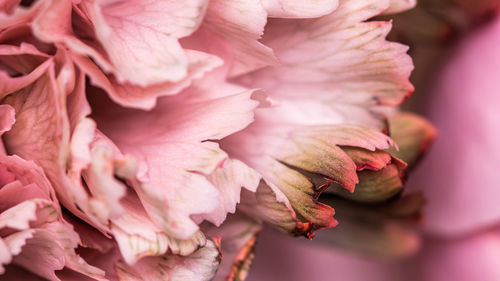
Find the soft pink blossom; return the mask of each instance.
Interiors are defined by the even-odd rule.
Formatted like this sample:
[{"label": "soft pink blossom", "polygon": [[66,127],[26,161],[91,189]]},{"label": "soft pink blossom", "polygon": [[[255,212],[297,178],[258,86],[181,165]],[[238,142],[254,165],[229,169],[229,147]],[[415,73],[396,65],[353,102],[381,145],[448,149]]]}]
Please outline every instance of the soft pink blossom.
[{"label": "soft pink blossom", "polygon": [[[0,173],[5,183],[0,192],[7,192],[16,185],[28,191],[18,198],[14,191],[0,198],[0,204],[8,204],[0,216],[12,214],[7,208],[33,207],[6,221],[8,228],[0,237],[9,243],[13,230],[41,236],[31,248],[27,238],[2,253],[1,262],[11,269],[5,278],[17,278],[30,272],[51,280],[68,280],[88,278],[99,280],[178,280],[245,279],[250,266],[257,237],[264,221],[289,234],[313,238],[315,230],[337,226],[332,206],[317,201],[323,191],[360,203],[382,203],[402,192],[405,163],[386,150],[397,147],[387,133],[387,118],[414,90],[408,79],[413,66],[405,46],[385,40],[392,23],[369,20],[382,13],[392,13],[413,7],[414,2],[403,0],[336,0],[308,1],[292,0],[258,1],[191,0],[187,1],[54,0],[29,2],[1,1],[0,26],[0,80],[2,151],[0,160],[8,172]],[[43,186],[22,181],[23,177],[35,171]],[[37,217],[36,207],[54,208],[51,217]],[[42,256],[42,262],[32,261],[33,256]]]},{"label": "soft pink blossom", "polygon": [[[500,61],[496,46],[500,38],[500,18],[497,13],[494,19],[462,38],[445,62],[444,67],[433,80],[432,90],[428,96],[426,113],[439,130],[439,137],[422,162],[409,179],[409,190],[422,190],[428,204],[423,208],[422,233],[425,238],[420,253],[402,260],[382,262],[339,250],[320,242],[323,233],[318,234],[319,241],[297,243],[289,239],[283,239],[274,232],[264,232],[264,239],[257,249],[257,258],[248,280],[273,280],[274,275],[289,280],[394,280],[436,281],[455,280],[477,280],[492,281],[500,279],[498,254],[500,250],[498,183],[495,173],[500,154],[495,147],[500,141],[498,126],[500,119],[498,93],[500,89],[500,83],[497,77]],[[275,246],[284,249],[285,253],[272,251]]]}]

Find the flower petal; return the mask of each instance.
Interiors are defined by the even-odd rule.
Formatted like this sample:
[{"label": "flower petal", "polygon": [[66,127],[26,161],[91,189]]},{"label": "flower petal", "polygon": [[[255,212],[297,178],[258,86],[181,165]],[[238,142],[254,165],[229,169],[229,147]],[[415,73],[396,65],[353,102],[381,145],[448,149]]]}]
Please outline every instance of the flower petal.
[{"label": "flower petal", "polygon": [[438,133],[436,128],[427,120],[415,114],[407,112],[401,112],[389,117],[389,130],[392,138],[397,144],[399,148],[399,152],[394,149],[389,150],[391,154],[401,159],[407,163],[410,168],[414,166],[436,138]]},{"label": "flower petal", "polygon": [[[310,98],[313,92],[315,101],[321,101],[315,105],[316,111],[305,109],[312,120],[321,120],[325,123],[355,123],[368,125],[376,119],[372,114],[368,114],[375,105],[398,105],[412,92],[413,88],[407,79],[413,67],[410,58],[406,53],[407,47],[384,40],[391,27],[390,23],[378,22],[361,22],[382,12],[389,3],[385,1],[341,1],[339,7],[332,13],[319,19],[305,20],[275,20],[268,23],[263,42],[274,50],[281,62],[279,66],[269,67],[239,78],[240,83],[262,88],[279,104],[289,102],[307,105],[311,103]],[[358,111],[365,114],[353,114],[353,108]],[[298,115],[303,109],[298,107]]]},{"label": "flower petal", "polygon": [[303,223],[298,220],[294,211],[285,195],[277,188],[272,188],[263,182],[262,181],[255,192],[251,192],[246,190],[242,190],[241,195],[241,202],[238,206],[238,210],[240,210],[246,214],[258,220],[267,222],[281,229],[283,232],[294,233],[298,235],[307,234],[310,229]]},{"label": "flower petal", "polygon": [[[60,281],[53,271],[62,269],[65,263],[64,250],[53,237],[53,233],[43,230],[26,230],[24,231],[15,233],[7,237],[7,243],[15,246],[20,251],[16,253],[13,262],[40,276],[52,281]],[[22,253],[21,251],[19,245],[22,245]],[[11,251],[15,250],[11,247]],[[40,257],[44,257],[41,260]]]},{"label": "flower petal", "polygon": [[151,109],[155,106],[157,97],[176,94],[191,84],[193,80],[200,78],[207,72],[222,64],[221,60],[214,56],[205,53],[192,50],[186,50],[188,61],[188,68],[186,76],[182,80],[175,83],[169,82],[165,82],[144,87],[125,82],[119,83],[115,77],[111,75],[106,76],[94,63],[87,58],[76,55],[72,55],[75,62],[90,78],[92,84],[105,90],[112,100],[123,106],[144,109]]},{"label": "flower petal", "polygon": [[330,13],[336,9],[338,5],[338,0],[336,0],[306,1],[308,0],[263,0],[262,4],[265,8],[267,12],[269,17],[288,18],[311,18],[318,17],[326,15]]},{"label": "flower petal", "polygon": [[213,242],[209,240],[206,246],[201,248],[191,255],[186,257],[181,257],[173,255],[166,255],[158,257],[149,257],[142,259],[134,266],[130,266],[120,261],[115,266],[119,280],[131,280],[136,281],[157,280],[161,281],[176,280],[212,280],[215,274],[220,261],[220,254],[218,249]]},{"label": "flower petal", "polygon": [[161,229],[174,238],[188,240],[199,228],[190,216],[197,214],[206,214],[212,212],[218,203],[219,192],[206,178],[227,155],[216,144],[207,140],[219,139],[245,127],[253,120],[253,109],[257,106],[257,102],[251,99],[252,90],[238,94],[214,99],[200,99],[199,95],[191,97],[187,92],[171,97],[164,97],[152,111],[145,112],[120,108],[105,99],[94,105],[97,124],[117,145],[119,149],[136,157],[139,162],[139,174],[134,186],[141,200],[152,219]]},{"label": "flower petal", "polygon": [[96,201],[91,199],[80,182],[74,183],[66,173],[70,150],[69,143],[70,128],[66,108],[66,92],[57,81],[54,64],[41,77],[28,87],[6,97],[3,102],[11,105],[16,111],[16,122],[10,131],[4,134],[4,141],[6,149],[9,154],[15,154],[25,159],[32,160],[41,167],[52,184],[63,204],[76,215],[92,223],[96,226],[103,228],[103,221],[93,215],[98,213],[91,210],[99,207]]},{"label": "flower petal", "polygon": [[[10,130],[15,122],[15,113],[14,109],[10,106],[5,104],[1,104],[3,105],[0,105],[0,137],[6,132]],[[5,149],[2,142],[0,146],[0,152],[1,154],[5,154]]]},{"label": "flower petal", "polygon": [[393,14],[402,12],[413,8],[416,6],[417,2],[416,0],[391,0],[389,8],[388,8],[382,13],[385,14]]},{"label": "flower petal", "polygon": [[97,38],[102,44],[115,68],[114,72],[119,82],[127,81],[143,87],[168,81],[175,82],[182,80],[187,75],[188,59],[177,39],[189,35],[197,29],[204,15],[208,1],[204,0],[176,1],[160,1],[156,0],[142,1],[112,1],[102,0],[87,4],[86,8],[94,25]]},{"label": "flower petal", "polygon": [[258,41],[262,37],[267,20],[267,14],[259,0],[232,1],[214,0],[209,4],[205,21],[203,25],[217,35],[223,38],[232,48],[232,63],[229,75],[235,76],[250,72],[264,66],[277,64],[278,62],[271,49]]},{"label": "flower petal", "polygon": [[2,238],[0,238],[0,275],[5,273],[5,269],[3,265],[6,265],[10,263],[12,259],[12,256],[8,248],[8,247]]},{"label": "flower petal", "polygon": [[[15,46],[5,45],[0,46],[0,56],[2,58],[3,67],[7,70],[0,70],[0,98],[7,96],[9,94],[19,90],[34,82],[37,79],[46,71],[50,65],[46,55],[40,52],[32,45],[23,42],[19,47]],[[44,63],[36,64],[45,61]]]},{"label": "flower petal", "polygon": [[234,214],[236,210],[236,206],[240,201],[240,195],[242,187],[250,191],[255,192],[261,179],[261,175],[240,161],[232,159],[226,159],[222,165],[222,167],[218,167],[213,173],[208,176],[209,181],[219,190],[219,203],[215,209],[209,214],[205,216],[207,220],[218,226],[224,222],[228,213]]}]

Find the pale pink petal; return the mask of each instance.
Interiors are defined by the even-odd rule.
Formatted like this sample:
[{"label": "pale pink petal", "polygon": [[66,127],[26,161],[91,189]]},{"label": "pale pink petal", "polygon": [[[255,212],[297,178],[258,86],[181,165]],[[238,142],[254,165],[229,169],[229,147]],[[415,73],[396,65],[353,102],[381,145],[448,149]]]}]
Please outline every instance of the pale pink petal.
[{"label": "pale pink petal", "polygon": [[[412,65],[410,58],[406,53],[407,48],[399,44],[385,41],[385,37],[391,28],[390,23],[380,22],[362,22],[384,10],[389,3],[385,1],[342,1],[334,12],[318,19],[306,20],[273,20],[268,23],[263,43],[273,48],[281,63],[279,66],[269,67],[238,79],[243,84],[264,88],[278,106],[285,106],[291,114],[290,118],[297,116],[308,116],[305,120],[322,120],[322,123],[354,123],[370,125],[378,120],[370,112],[375,105],[398,105],[414,90],[408,80]],[[315,98],[316,104],[311,105],[311,96]],[[305,104],[299,110],[298,104]]]},{"label": "pale pink petal", "polygon": [[[100,44],[88,38],[81,40],[75,35],[76,31],[87,33],[91,30],[91,24],[78,8],[73,15],[72,10],[73,5],[72,1],[64,0],[62,1],[50,0],[48,1],[40,1],[42,4],[39,12],[31,24],[31,28],[34,34],[39,40],[50,43],[63,43],[74,52],[92,57],[105,71],[109,72],[114,69],[107,55]],[[86,33],[84,37],[89,37]],[[90,37],[94,36],[92,32]],[[77,30],[73,30],[74,26]]]},{"label": "pale pink petal", "polygon": [[0,229],[4,228],[8,228],[20,230],[26,230],[33,226],[48,222],[54,221],[58,218],[58,213],[54,207],[53,203],[47,200],[39,199],[34,199],[27,201],[25,201],[4,211],[0,215]]},{"label": "pale pink petal", "polygon": [[234,76],[240,75],[268,65],[276,65],[278,62],[271,49],[258,41],[262,37],[267,20],[267,14],[259,0],[233,1],[215,0],[210,2],[205,20],[203,26],[207,28],[217,35],[223,38],[225,42],[229,44],[232,50],[231,67],[229,75]]},{"label": "pale pink petal", "polygon": [[[117,225],[113,225],[111,229],[118,245],[122,256],[126,263],[132,265],[137,263],[140,259],[151,256],[159,256],[169,253],[182,256],[189,256],[198,249],[205,246],[207,242],[206,238],[202,232],[198,231],[189,240],[181,240],[169,237],[154,226],[152,222],[147,219],[141,223],[134,216],[124,215],[123,217],[115,221]],[[133,230],[139,226],[143,227],[139,231]],[[151,238],[147,236],[152,236]]]},{"label": "pale pink petal", "polygon": [[[124,210],[120,201],[125,196],[126,192],[127,186],[116,178],[116,169],[121,163],[118,162],[133,161],[130,165],[136,166],[135,160],[125,158],[118,150],[110,140],[98,132],[88,147],[91,160],[88,166],[82,174],[86,184],[93,196],[102,201],[106,207],[107,217],[112,218],[116,218],[123,214]],[[137,168],[133,167],[134,171]]]},{"label": "pale pink petal", "polygon": [[111,232],[115,238],[124,259],[129,264],[135,264],[141,257],[163,255],[168,251],[173,254],[186,255],[190,254],[200,247],[206,245],[206,240],[204,234],[198,231],[189,240],[181,240],[173,238],[168,235],[152,221],[136,194],[132,191],[128,190],[127,195],[120,200],[125,210],[124,214],[117,218],[112,218]]},{"label": "pale pink petal", "polygon": [[101,208],[95,200],[89,199],[86,191],[80,183],[72,182],[66,173],[66,166],[69,154],[69,140],[70,128],[65,106],[66,94],[58,85],[53,64],[41,77],[30,86],[6,97],[3,103],[10,104],[16,111],[16,122],[10,131],[4,134],[4,143],[8,154],[16,154],[25,159],[32,160],[41,167],[52,184],[63,204],[76,215],[90,221],[96,225],[102,225],[102,219],[93,215],[100,213],[91,211],[97,208]]},{"label": "pale pink petal", "polygon": [[80,245],[80,239],[77,233],[73,229],[71,225],[65,222],[56,222],[44,225],[43,229],[51,233],[51,239],[58,242],[58,243],[64,251],[65,266],[70,269],[96,280],[103,281],[108,280],[104,277],[105,273],[100,269],[90,265],[77,254],[75,250]]},{"label": "pale pink petal", "polygon": [[206,246],[201,248],[191,255],[187,257],[182,257],[171,255],[166,255],[158,257],[150,257],[142,259],[135,266],[131,266],[119,261],[115,266],[119,280],[145,281],[150,280],[168,281],[169,280],[212,280],[217,270],[220,260],[220,255],[219,250],[213,242],[209,240]]},{"label": "pale pink petal", "polygon": [[[222,147],[229,152],[229,155],[240,159],[259,172],[267,184],[263,184],[254,196],[246,193],[242,200],[242,210],[269,222],[276,223],[283,230],[297,234],[312,235],[315,230],[335,226],[338,222],[333,218],[334,212],[332,208],[318,202],[317,198],[331,183],[335,183],[352,192],[359,181],[357,173],[358,167],[354,161],[341,147],[345,146],[362,148],[371,151],[386,149],[393,143],[387,136],[364,127],[352,126],[298,126],[290,128],[287,123],[269,124],[258,120],[248,128],[223,140]],[[272,112],[272,108],[263,108],[268,111]],[[401,187],[397,185],[393,191]],[[259,207],[251,207],[259,204]],[[277,202],[271,203],[273,199]]]},{"label": "pale pink petal", "polygon": [[[71,73],[75,80],[73,84],[75,87],[68,87],[67,91],[70,93],[67,97],[66,104],[71,133],[70,144],[70,159],[68,175],[74,183],[80,183],[82,170],[88,167],[89,163],[92,161],[90,151],[90,144],[95,137],[96,125],[94,121],[87,116],[91,114],[91,109],[86,99],[85,84],[85,77],[84,73],[80,71]],[[64,52],[65,65],[69,64],[73,65],[73,63],[66,52]]]},{"label": "pale pink petal", "polygon": [[178,39],[189,35],[197,29],[204,15],[208,1],[203,0],[177,1],[160,1],[156,0],[142,1],[108,1],[104,0],[86,4],[86,8],[93,23],[97,37],[102,44],[115,68],[114,72],[119,82],[127,81],[140,86],[147,86],[168,81],[175,82],[182,80],[187,74],[188,62],[186,55],[179,43]]},{"label": "pale pink petal", "polygon": [[[248,193],[244,197],[242,193],[242,205],[240,208],[247,213],[254,213],[253,207],[251,202],[268,201],[275,200],[278,202],[263,204],[259,207],[261,215],[258,217],[270,222],[265,218],[270,216],[273,224],[276,220],[280,223],[277,226],[283,230],[296,235],[303,235],[312,238],[315,230],[332,227],[337,225],[337,221],[333,218],[334,212],[333,208],[318,202],[316,193],[313,185],[306,176],[278,161],[269,157],[262,157],[255,166],[257,171],[261,173],[266,183],[259,186],[254,200]],[[272,193],[276,194],[274,199],[269,191],[265,191],[266,188],[272,189]],[[294,225],[289,223],[294,221]]]},{"label": "pale pink petal", "polygon": [[265,8],[267,12],[269,17],[288,18],[311,18],[323,16],[328,14],[332,12],[337,8],[338,4],[338,0],[322,0],[318,1],[298,0],[261,0],[262,4]]},{"label": "pale pink petal", "polygon": [[81,171],[88,167],[92,160],[92,156],[90,150],[90,144],[94,138],[96,130],[96,125],[94,121],[89,118],[83,118],[77,122],[71,136],[70,145],[70,150],[71,156],[68,174],[74,182],[80,182],[81,178]]},{"label": "pale pink petal", "polygon": [[[257,111],[256,122],[240,133],[230,136],[222,141],[222,147],[232,157],[240,159],[263,175],[265,183],[260,186],[255,195],[246,195],[242,200],[242,210],[268,222],[275,224],[282,230],[311,237],[315,230],[334,226],[338,223],[333,218],[333,209],[316,201],[320,194],[333,183],[337,184],[352,192],[357,184],[360,189],[357,195],[364,200],[386,200],[400,191],[402,186],[400,171],[405,165],[380,151],[395,144],[387,136],[369,128],[385,129],[384,117],[375,111],[378,105],[397,105],[413,90],[407,78],[412,67],[410,59],[406,54],[406,47],[385,41],[385,37],[390,29],[390,24],[379,22],[363,22],[387,9],[389,1],[341,1],[338,8],[332,13],[318,19],[298,20],[273,19],[268,22],[263,43],[273,48],[281,63],[279,66],[270,66],[237,78],[237,82],[247,86],[262,87],[270,97],[272,106]],[[383,182],[391,183],[390,188],[379,190],[374,176],[383,173]],[[342,147],[357,147],[367,155],[362,156]],[[380,166],[378,171],[361,171],[370,166],[374,168]],[[359,183],[358,172],[363,180]],[[349,123],[363,126],[344,125]]]},{"label": "pale pink petal", "polygon": [[[238,209],[259,221],[263,221],[271,224],[284,232],[296,235],[303,235],[311,237],[316,229],[313,224],[297,215],[287,197],[277,187],[268,185],[264,182],[262,180],[256,191],[253,192],[243,189],[241,193],[241,202],[238,206]],[[335,225],[336,221],[331,219],[334,213],[332,209],[327,207],[323,211],[327,214],[328,220],[331,224],[330,227]]]},{"label": "pale pink petal", "polygon": [[25,43],[23,43],[19,46],[4,45],[0,46],[0,60],[2,63],[2,68],[0,71],[0,97],[2,98],[31,84],[45,72],[46,72],[50,64],[48,56],[40,52],[32,45]]},{"label": "pale pink petal", "polygon": [[[45,230],[26,230],[11,235],[6,238],[7,243],[11,244],[11,250],[15,256],[13,262],[38,275],[52,281],[60,281],[53,271],[62,269],[65,263],[64,250],[53,237],[53,233]],[[22,253],[20,246],[22,246]]]},{"label": "pale pink petal", "polygon": [[63,269],[65,266],[95,279],[96,280],[105,280],[102,271],[89,265],[74,252],[74,248],[77,247],[79,241],[76,233],[66,224],[60,222],[46,223],[40,228],[26,230],[12,234],[6,237],[5,240],[10,250],[14,257],[13,262],[38,275],[46,278],[50,280],[61,280],[55,275],[54,271]]},{"label": "pale pink petal", "polygon": [[[10,130],[12,126],[15,122],[15,112],[14,110],[11,106],[3,104],[1,105],[0,106],[0,137],[6,132]],[[3,153],[5,153],[2,143],[0,150]]]},{"label": "pale pink petal", "polygon": [[206,215],[206,219],[217,226],[221,225],[224,221],[228,213],[234,214],[236,210],[236,206],[240,201],[240,193],[242,188],[255,192],[261,179],[261,175],[240,161],[232,159],[228,159],[211,174],[207,177],[210,181],[219,191],[219,202],[214,210],[210,214]]},{"label": "pale pink petal", "polygon": [[3,186],[0,190],[0,194],[3,200],[0,201],[0,212],[15,205],[24,201],[34,199],[44,199],[57,202],[55,194],[49,182],[41,168],[31,161],[24,160],[19,157],[14,155],[15,156],[0,156],[0,167],[2,167],[2,179],[1,183]]},{"label": "pale pink petal", "polygon": [[186,77],[176,83],[166,82],[145,87],[138,86],[128,83],[119,83],[114,76],[107,76],[92,62],[88,59],[80,56],[74,55],[75,63],[90,77],[92,84],[105,90],[114,101],[124,106],[145,109],[151,109],[156,103],[157,97],[176,94],[191,84],[193,80],[200,78],[207,72],[218,66],[222,63],[217,57],[201,52],[191,50],[187,50],[186,53],[188,60],[188,68]]},{"label": "pale pink petal", "polygon": [[[71,129],[73,131],[77,130],[76,127],[81,122],[87,122],[82,120],[91,114],[91,109],[86,98],[86,85],[85,87],[86,80],[85,73],[79,68],[75,73],[73,73],[75,81],[74,86],[66,90],[70,93],[67,98],[67,111]],[[69,63],[73,64],[73,56],[69,57],[66,55],[68,55],[64,50],[64,59],[68,60],[64,62],[67,64]]]},{"label": "pale pink petal", "polygon": [[[210,213],[217,206],[219,193],[205,176],[211,173],[226,156],[216,143],[207,141],[221,138],[245,127],[253,120],[253,109],[257,106],[257,102],[251,99],[252,90],[234,95],[212,99],[207,92],[208,99],[200,99],[206,90],[193,87],[187,92],[171,97],[162,98],[152,111],[145,112],[120,108],[104,100],[94,106],[97,123],[106,135],[110,137],[124,153],[130,153],[139,160],[139,168],[138,181],[134,185],[142,202],[154,222],[164,231],[175,238],[184,240],[189,239],[198,229],[197,224],[190,219],[190,215]],[[188,94],[197,90],[200,94],[192,95]]]},{"label": "pale pink petal", "polygon": [[390,0],[390,6],[382,13],[385,14],[393,14],[403,12],[407,10],[411,9],[415,7],[417,3],[417,0]]},{"label": "pale pink petal", "polygon": [[[32,199],[23,202],[5,211],[0,214],[0,229],[3,228],[2,235],[7,235],[3,239],[10,252],[14,258],[13,262],[39,275],[52,280],[59,280],[54,274],[54,270],[58,270],[66,266],[98,280],[103,280],[101,271],[88,265],[79,257],[75,254],[74,249],[78,246],[79,240],[78,236],[67,224],[57,221],[60,216],[59,212],[54,206],[52,202],[41,199]],[[33,259],[42,259],[44,262],[33,262]],[[12,230],[21,230],[16,232],[12,232]]]},{"label": "pale pink petal", "polygon": [[2,238],[0,238],[0,275],[5,273],[5,269],[3,265],[6,265],[10,263],[12,259],[12,256],[10,252],[8,247]]}]

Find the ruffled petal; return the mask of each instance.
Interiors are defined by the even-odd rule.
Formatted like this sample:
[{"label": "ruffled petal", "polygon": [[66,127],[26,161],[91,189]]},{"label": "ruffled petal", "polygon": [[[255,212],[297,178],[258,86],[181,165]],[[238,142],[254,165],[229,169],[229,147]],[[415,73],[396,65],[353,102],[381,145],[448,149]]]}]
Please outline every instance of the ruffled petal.
[{"label": "ruffled petal", "polygon": [[259,104],[250,98],[253,90],[217,98],[210,98],[212,89],[200,89],[193,86],[188,91],[172,97],[164,97],[152,111],[145,112],[120,108],[104,99],[94,104],[96,118],[98,125],[109,138],[114,141],[120,150],[136,157],[139,162],[138,180],[133,184],[143,204],[151,218],[161,229],[174,238],[184,240],[189,239],[198,229],[197,224],[191,219],[192,215],[208,214],[215,209],[219,201],[219,192],[207,178],[227,156],[212,140],[220,139],[245,127],[253,120],[253,109]]},{"label": "ruffled petal", "polygon": [[269,17],[286,18],[313,18],[323,16],[328,14],[332,12],[337,8],[338,4],[338,0],[324,0],[318,1],[296,0],[261,0],[262,4],[265,8],[267,12]]},{"label": "ruffled petal", "polygon": [[[263,221],[271,224],[275,226],[283,232],[291,233],[297,235],[308,235],[311,231],[311,225],[310,223],[299,220],[287,197],[278,188],[267,185],[262,180],[256,191],[252,192],[247,190],[242,190],[241,195],[241,202],[238,206],[238,209],[244,213],[260,221]],[[333,212],[331,214],[333,217]]]},{"label": "ruffled petal", "polygon": [[58,215],[57,211],[51,201],[40,199],[34,199],[22,202],[4,211],[0,215],[0,229],[7,228],[18,230],[26,230],[44,223],[56,220]]},{"label": "ruffled petal", "polygon": [[187,257],[181,257],[173,255],[166,255],[158,257],[150,257],[142,259],[134,266],[130,266],[125,263],[119,261],[115,267],[119,280],[146,281],[147,280],[202,280],[207,281],[213,279],[220,261],[220,253],[214,242],[208,240],[206,246],[199,249],[191,255]]},{"label": "ruffled petal", "polygon": [[12,258],[12,256],[10,252],[8,247],[5,242],[1,237],[0,239],[0,274],[4,274],[5,272],[5,270],[4,265],[8,264],[11,262]]},{"label": "ruffled petal", "polygon": [[61,93],[56,81],[53,65],[47,72],[31,85],[5,98],[4,102],[11,105],[16,111],[16,122],[10,131],[3,136],[6,149],[9,154],[15,154],[26,159],[32,160],[42,168],[57,192],[65,206],[78,215],[86,217],[76,206],[85,212],[89,207],[86,193],[83,187],[73,184],[67,176],[65,171],[69,150],[69,123],[66,115],[65,102],[65,93]]},{"label": "ruffled petal", "polygon": [[236,210],[236,206],[240,201],[240,197],[241,189],[244,188],[252,192],[255,192],[261,179],[261,175],[240,161],[232,159],[228,159],[212,173],[208,177],[209,181],[218,189],[220,195],[219,198],[219,202],[213,211],[205,216],[207,220],[218,226],[224,222],[228,213],[234,214]]},{"label": "ruffled petal", "polygon": [[54,271],[63,269],[65,263],[64,250],[53,237],[53,233],[42,230],[26,230],[22,232],[18,232],[7,237],[6,239],[11,246],[11,251],[15,251],[14,254],[16,255],[13,262],[40,276],[52,281],[60,281],[60,279],[56,276]]},{"label": "ruffled petal", "polygon": [[114,74],[120,82],[127,81],[143,87],[167,81],[176,82],[184,78],[187,74],[188,62],[186,55],[179,43],[178,39],[189,35],[197,29],[204,15],[208,1],[202,0],[180,1],[160,1],[152,0],[147,2],[141,1],[97,1],[84,5],[94,26],[97,37],[103,46],[115,68]]},{"label": "ruffled petal", "polygon": [[272,49],[259,42],[264,30],[267,20],[267,13],[259,0],[233,1],[215,0],[210,2],[205,20],[203,26],[211,30],[214,34],[223,38],[225,42],[231,46],[231,67],[229,73],[230,76],[235,76],[250,72],[259,68],[269,65],[276,65],[278,62],[274,54]]},{"label": "ruffled petal", "polygon": [[0,72],[0,98],[7,96],[9,94],[19,90],[34,82],[37,79],[44,73],[45,73],[50,65],[47,55],[40,52],[31,44],[23,43],[19,46],[4,45],[0,46],[0,57],[2,58],[3,68]]},{"label": "ruffled petal", "polygon": [[222,61],[216,57],[205,53],[187,49],[186,53],[188,60],[188,68],[186,76],[181,80],[174,83],[170,82],[165,82],[144,87],[125,82],[119,83],[115,77],[111,75],[106,76],[95,64],[88,59],[80,56],[74,55],[75,62],[90,78],[92,84],[105,90],[112,100],[123,106],[144,109],[151,109],[155,106],[157,97],[176,94],[191,84],[195,80],[202,77],[205,73],[221,65]]},{"label": "ruffled petal", "polygon": [[[13,108],[11,106],[2,104],[1,106],[0,104],[0,137],[6,132],[10,130],[15,122],[15,112]],[[6,154],[5,149],[2,142],[0,146],[0,153],[2,154]]]},{"label": "ruffled petal", "polygon": [[[317,202],[319,195],[334,183],[352,192],[359,181],[357,173],[362,166],[368,166],[369,162],[361,163],[360,156],[353,153],[352,158],[342,147],[356,147],[377,154],[376,150],[386,149],[393,144],[392,140],[385,135],[364,127],[352,126],[298,126],[292,129],[284,130],[283,126],[259,123],[259,119],[255,124],[242,132],[227,138],[222,142],[223,147],[232,155],[241,159],[262,174],[265,183],[260,186],[255,195],[245,193],[242,202],[242,210],[268,222],[277,223],[279,228],[288,232],[312,237],[314,230],[336,226],[337,222],[333,217],[334,211],[331,207]],[[401,175],[398,168],[391,169],[387,179],[400,184],[395,186],[385,193],[386,197],[372,195],[379,200],[384,200],[398,193],[401,189]],[[366,180],[360,185],[365,194],[370,194],[370,187],[377,189],[368,172],[364,172]],[[377,157],[371,155],[370,159]],[[387,166],[386,161],[382,167]]]},{"label": "ruffled petal", "polygon": [[417,2],[416,0],[390,0],[390,6],[382,13],[385,14],[393,14],[402,12],[413,8],[416,6]]},{"label": "ruffled petal", "polygon": [[[378,14],[388,6],[387,1],[341,1],[339,7],[332,13],[319,19],[305,20],[275,20],[268,23],[263,42],[274,50],[281,62],[279,66],[269,67],[237,79],[244,85],[264,88],[277,105],[285,106],[287,112],[295,112],[288,117],[307,116],[304,120],[320,120],[324,123],[354,123],[375,126],[379,121],[371,112],[373,106],[380,105],[399,105],[414,89],[407,79],[413,67],[410,58],[406,53],[407,47],[384,40],[391,27],[391,23],[379,22],[361,22]],[[310,100],[314,95],[314,101]]]}]

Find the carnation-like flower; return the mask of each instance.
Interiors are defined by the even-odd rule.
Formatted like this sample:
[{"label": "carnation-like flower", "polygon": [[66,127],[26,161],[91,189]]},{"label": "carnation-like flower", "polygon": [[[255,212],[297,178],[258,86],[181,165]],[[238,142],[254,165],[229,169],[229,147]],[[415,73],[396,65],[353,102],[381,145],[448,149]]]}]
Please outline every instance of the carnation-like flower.
[{"label": "carnation-like flower", "polygon": [[[9,251],[0,256],[8,274],[17,274],[19,267],[50,280],[68,280],[77,273],[98,280],[243,280],[248,273],[257,236],[265,221],[286,233],[312,238],[316,230],[337,226],[333,206],[320,202],[320,195],[325,192],[354,204],[385,203],[402,192],[406,162],[411,163],[434,135],[428,124],[413,116],[402,116],[395,110],[414,90],[408,79],[413,66],[405,46],[384,40],[391,28],[391,22],[369,21],[374,16],[402,11],[415,5],[415,1],[345,0],[300,1],[294,0],[238,1],[216,0],[163,1],[157,0],[50,0],[29,2],[4,1],[0,16],[0,88],[3,141],[2,192],[12,192],[0,198],[2,217],[7,217],[6,229],[0,236]],[[404,124],[395,130],[404,136],[400,153],[388,129],[396,124]],[[13,246],[11,236],[26,232],[31,234]],[[29,260],[34,250],[43,261]],[[50,217],[36,211],[50,207]],[[7,208],[29,208],[21,213]]]},{"label": "carnation-like flower", "polygon": [[[419,189],[424,193],[427,203],[423,208],[422,230],[425,234],[421,249],[417,254],[398,261],[385,262],[357,257],[324,245],[330,244],[339,245],[349,237],[340,235],[343,230],[357,229],[357,235],[349,246],[360,248],[365,244],[358,242],[369,240],[372,248],[377,248],[385,254],[394,249],[404,249],[405,236],[398,235],[397,239],[384,239],[383,224],[376,227],[364,226],[374,221],[373,217],[382,213],[388,214],[386,206],[374,206],[360,217],[360,209],[350,208],[349,218],[357,216],[364,220],[364,224],[353,224],[345,220],[343,210],[335,204],[340,225],[328,232],[319,232],[312,245],[286,239],[269,231],[262,235],[257,251],[257,258],[249,280],[268,281],[274,276],[287,280],[330,280],[333,272],[338,280],[402,281],[413,280],[417,281],[478,280],[491,281],[500,280],[500,269],[497,264],[500,242],[500,210],[497,197],[499,191],[496,173],[500,153],[495,147],[500,141],[498,126],[500,119],[498,94],[500,90],[498,75],[500,60],[497,45],[500,41],[500,15],[498,10],[493,18],[488,19],[470,33],[460,38],[456,46],[447,50],[448,55],[432,83],[432,88],[428,96],[425,113],[439,130],[439,137],[421,164],[409,177],[407,189]],[[418,131],[408,129],[427,126],[409,126],[410,119],[423,121],[406,114],[392,121],[391,136],[400,148],[397,156],[411,164],[408,151],[418,151],[405,149]],[[407,204],[403,207],[392,210],[407,211],[411,204]],[[363,235],[363,228],[370,231],[368,235]],[[425,131],[421,129],[418,135],[425,136]],[[419,24],[426,21],[422,19],[412,23]],[[432,42],[426,41],[427,46],[432,46]],[[278,254],[276,248],[283,249]],[[427,79],[433,75],[428,72]]]}]

